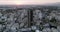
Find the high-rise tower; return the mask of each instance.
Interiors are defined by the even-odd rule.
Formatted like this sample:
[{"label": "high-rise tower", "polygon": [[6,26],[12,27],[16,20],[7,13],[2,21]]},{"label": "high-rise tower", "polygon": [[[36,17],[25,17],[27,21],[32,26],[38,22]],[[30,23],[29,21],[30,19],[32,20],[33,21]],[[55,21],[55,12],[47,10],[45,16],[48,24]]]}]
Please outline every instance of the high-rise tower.
[{"label": "high-rise tower", "polygon": [[30,9],[28,11],[28,27],[30,27],[34,24],[32,23],[33,21],[33,11],[34,10]]}]

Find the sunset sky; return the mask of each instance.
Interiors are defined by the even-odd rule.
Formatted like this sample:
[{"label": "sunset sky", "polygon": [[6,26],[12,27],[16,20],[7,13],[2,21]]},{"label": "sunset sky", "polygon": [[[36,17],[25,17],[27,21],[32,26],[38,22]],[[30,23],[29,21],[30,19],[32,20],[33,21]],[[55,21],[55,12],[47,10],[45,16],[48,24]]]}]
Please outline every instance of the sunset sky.
[{"label": "sunset sky", "polygon": [[23,5],[34,4],[41,4],[52,3],[60,2],[60,0],[0,0],[0,5],[16,5],[14,4],[19,5],[25,4]]}]

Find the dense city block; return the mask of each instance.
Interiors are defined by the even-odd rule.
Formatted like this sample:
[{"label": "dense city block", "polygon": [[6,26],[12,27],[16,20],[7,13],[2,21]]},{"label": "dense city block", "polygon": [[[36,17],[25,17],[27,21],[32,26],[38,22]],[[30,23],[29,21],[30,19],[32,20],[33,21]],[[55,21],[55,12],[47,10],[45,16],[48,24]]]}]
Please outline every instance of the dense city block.
[{"label": "dense city block", "polygon": [[0,7],[0,32],[60,32],[60,7],[52,6],[38,6],[34,7],[29,7],[25,8],[27,7],[22,8],[21,6],[21,8],[17,7],[11,7],[13,8],[9,7]]}]

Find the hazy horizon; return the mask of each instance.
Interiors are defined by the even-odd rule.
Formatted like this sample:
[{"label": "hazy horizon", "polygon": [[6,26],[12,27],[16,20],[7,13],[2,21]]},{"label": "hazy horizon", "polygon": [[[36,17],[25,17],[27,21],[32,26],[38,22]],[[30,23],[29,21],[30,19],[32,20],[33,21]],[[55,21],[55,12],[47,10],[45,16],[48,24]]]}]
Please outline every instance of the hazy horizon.
[{"label": "hazy horizon", "polygon": [[60,2],[60,0],[0,0],[0,5],[41,5],[49,3],[53,3]]}]

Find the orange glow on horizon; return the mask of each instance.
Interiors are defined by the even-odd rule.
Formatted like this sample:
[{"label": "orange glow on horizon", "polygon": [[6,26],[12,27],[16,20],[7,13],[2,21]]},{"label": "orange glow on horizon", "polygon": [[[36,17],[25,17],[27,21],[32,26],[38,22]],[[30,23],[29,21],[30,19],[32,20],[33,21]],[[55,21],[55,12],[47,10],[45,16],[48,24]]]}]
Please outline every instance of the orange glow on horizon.
[{"label": "orange glow on horizon", "polygon": [[22,3],[19,1],[18,1],[13,2],[17,5],[19,5],[24,4]]}]

